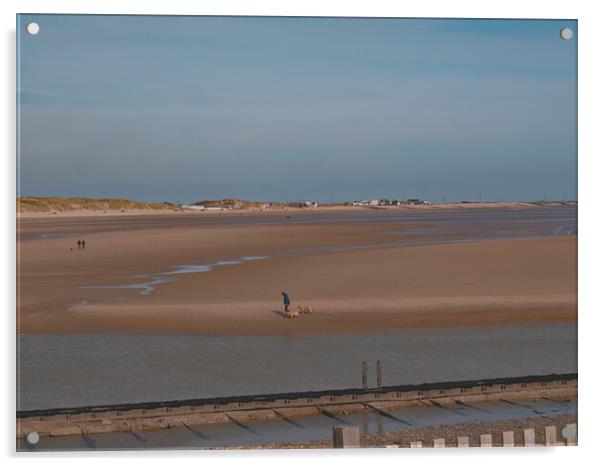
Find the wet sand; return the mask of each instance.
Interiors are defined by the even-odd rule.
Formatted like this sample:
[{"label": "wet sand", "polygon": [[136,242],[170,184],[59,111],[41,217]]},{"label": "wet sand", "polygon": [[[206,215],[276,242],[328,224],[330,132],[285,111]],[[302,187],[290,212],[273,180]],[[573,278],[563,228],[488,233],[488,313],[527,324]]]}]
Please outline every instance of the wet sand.
[{"label": "wet sand", "polygon": [[[206,334],[261,335],[338,333],[527,322],[576,321],[576,235],[554,236],[553,232],[567,227],[561,222],[551,222],[543,215],[537,221],[528,220],[545,209],[527,209],[521,228],[531,221],[528,232],[505,235],[515,220],[499,209],[499,234],[486,241],[462,242],[481,238],[478,233],[493,222],[486,212],[455,217],[448,212],[436,212],[402,221],[387,214],[339,219],[335,215],[286,218],[282,215],[202,216],[162,216],[21,218],[19,247],[18,333],[126,331],[201,332]],[[296,319],[282,319],[280,291],[287,290],[294,303],[312,304],[316,313]],[[451,216],[455,228],[442,234],[435,215]],[[131,285],[153,282],[158,278],[176,280],[151,286],[149,292]],[[175,274],[181,267],[206,267],[211,270]],[[79,252],[74,241],[83,236],[88,249]]]}]

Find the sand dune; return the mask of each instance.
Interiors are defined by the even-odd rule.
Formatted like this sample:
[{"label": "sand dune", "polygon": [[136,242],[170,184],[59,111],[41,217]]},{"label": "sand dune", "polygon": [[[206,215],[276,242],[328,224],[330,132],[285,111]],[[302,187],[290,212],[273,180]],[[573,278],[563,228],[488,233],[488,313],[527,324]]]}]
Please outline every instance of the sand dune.
[{"label": "sand dune", "polygon": [[[190,210],[169,202],[153,203],[123,199],[109,198],[105,199],[50,197],[38,197],[33,196],[17,198],[17,212],[21,218],[70,217],[100,217],[159,214],[198,215],[214,215],[214,211],[206,211]],[[316,208],[302,208],[291,206],[281,202],[271,203],[268,209],[263,208],[263,202],[234,199],[200,201],[205,205],[216,208],[221,207],[220,215],[237,215],[255,213],[311,212],[317,214],[324,212],[343,212],[367,210],[400,211],[463,210],[469,209],[524,208],[570,206],[577,205],[572,201],[528,202],[466,202],[439,204],[421,204],[415,205],[358,207],[343,203],[335,204],[323,204]]]}]

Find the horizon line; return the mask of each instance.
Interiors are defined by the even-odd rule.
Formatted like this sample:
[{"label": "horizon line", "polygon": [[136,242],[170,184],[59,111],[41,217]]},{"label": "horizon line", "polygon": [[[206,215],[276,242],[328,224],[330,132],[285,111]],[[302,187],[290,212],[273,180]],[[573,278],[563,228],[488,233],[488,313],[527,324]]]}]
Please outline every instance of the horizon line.
[{"label": "horizon line", "polygon": [[362,197],[349,200],[330,201],[330,202],[315,200],[311,198],[297,198],[293,200],[257,199],[252,199],[236,197],[208,198],[200,199],[196,201],[186,202],[158,201],[149,201],[126,197],[94,197],[84,196],[23,195],[15,197],[17,202],[23,199],[52,199],[106,201],[116,200],[145,203],[146,204],[158,204],[189,205],[204,202],[214,202],[235,201],[255,203],[271,203],[286,204],[302,202],[313,202],[328,205],[334,205],[367,201],[390,201],[394,202],[415,201],[423,201],[430,202],[435,205],[465,203],[543,203],[566,202],[578,202],[578,199],[549,199],[545,198],[533,199],[517,199],[513,200],[493,199],[474,199],[466,198],[461,200],[436,202],[429,199],[417,196],[404,198],[380,197]]}]

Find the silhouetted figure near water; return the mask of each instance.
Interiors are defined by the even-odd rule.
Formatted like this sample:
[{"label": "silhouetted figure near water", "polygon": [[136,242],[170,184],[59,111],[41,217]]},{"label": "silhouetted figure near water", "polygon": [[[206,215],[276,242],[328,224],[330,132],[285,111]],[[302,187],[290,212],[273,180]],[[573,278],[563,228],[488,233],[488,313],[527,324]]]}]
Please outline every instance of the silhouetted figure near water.
[{"label": "silhouetted figure near water", "polygon": [[78,249],[81,249],[82,242],[80,241],[82,240],[77,240],[77,243]]},{"label": "silhouetted figure near water", "polygon": [[86,250],[85,249],[85,244],[86,246],[85,240],[82,240],[82,249]]},{"label": "silhouetted figure near water", "polygon": [[289,312],[288,311],[288,308],[290,304],[290,299],[287,293],[286,292],[282,292],[283,299],[284,303],[285,313]]}]

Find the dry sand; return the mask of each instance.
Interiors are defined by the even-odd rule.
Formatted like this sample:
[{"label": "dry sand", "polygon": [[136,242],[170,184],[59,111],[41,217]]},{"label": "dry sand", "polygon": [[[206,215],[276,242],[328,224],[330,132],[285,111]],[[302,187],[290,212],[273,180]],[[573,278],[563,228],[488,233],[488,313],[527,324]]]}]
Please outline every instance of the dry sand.
[{"label": "dry sand", "polygon": [[[77,237],[19,241],[18,332],[176,331],[215,334],[280,334],[378,331],[431,326],[459,326],[527,322],[572,321],[576,319],[576,236],[454,244],[378,248],[339,252],[312,252],[278,255],[285,250],[328,246],[374,245],[392,240],[385,233],[400,232],[400,225],[369,223],[238,224],[230,225],[208,223],[201,227],[171,221],[169,216],[149,216],[135,223],[129,218],[89,218],[67,216],[51,218],[21,218],[20,229],[23,238],[34,238],[43,234],[80,233],[87,241],[86,251],[71,250]],[[144,297],[135,289],[81,289],[86,285],[122,285],[151,280],[131,276],[167,272],[179,265],[203,264],[245,256],[271,256],[267,259],[219,267],[208,273],[195,273],[173,276],[178,281],[157,286],[153,293]],[[294,303],[312,304],[315,314],[297,319],[282,319],[280,291],[288,291]]]}]

